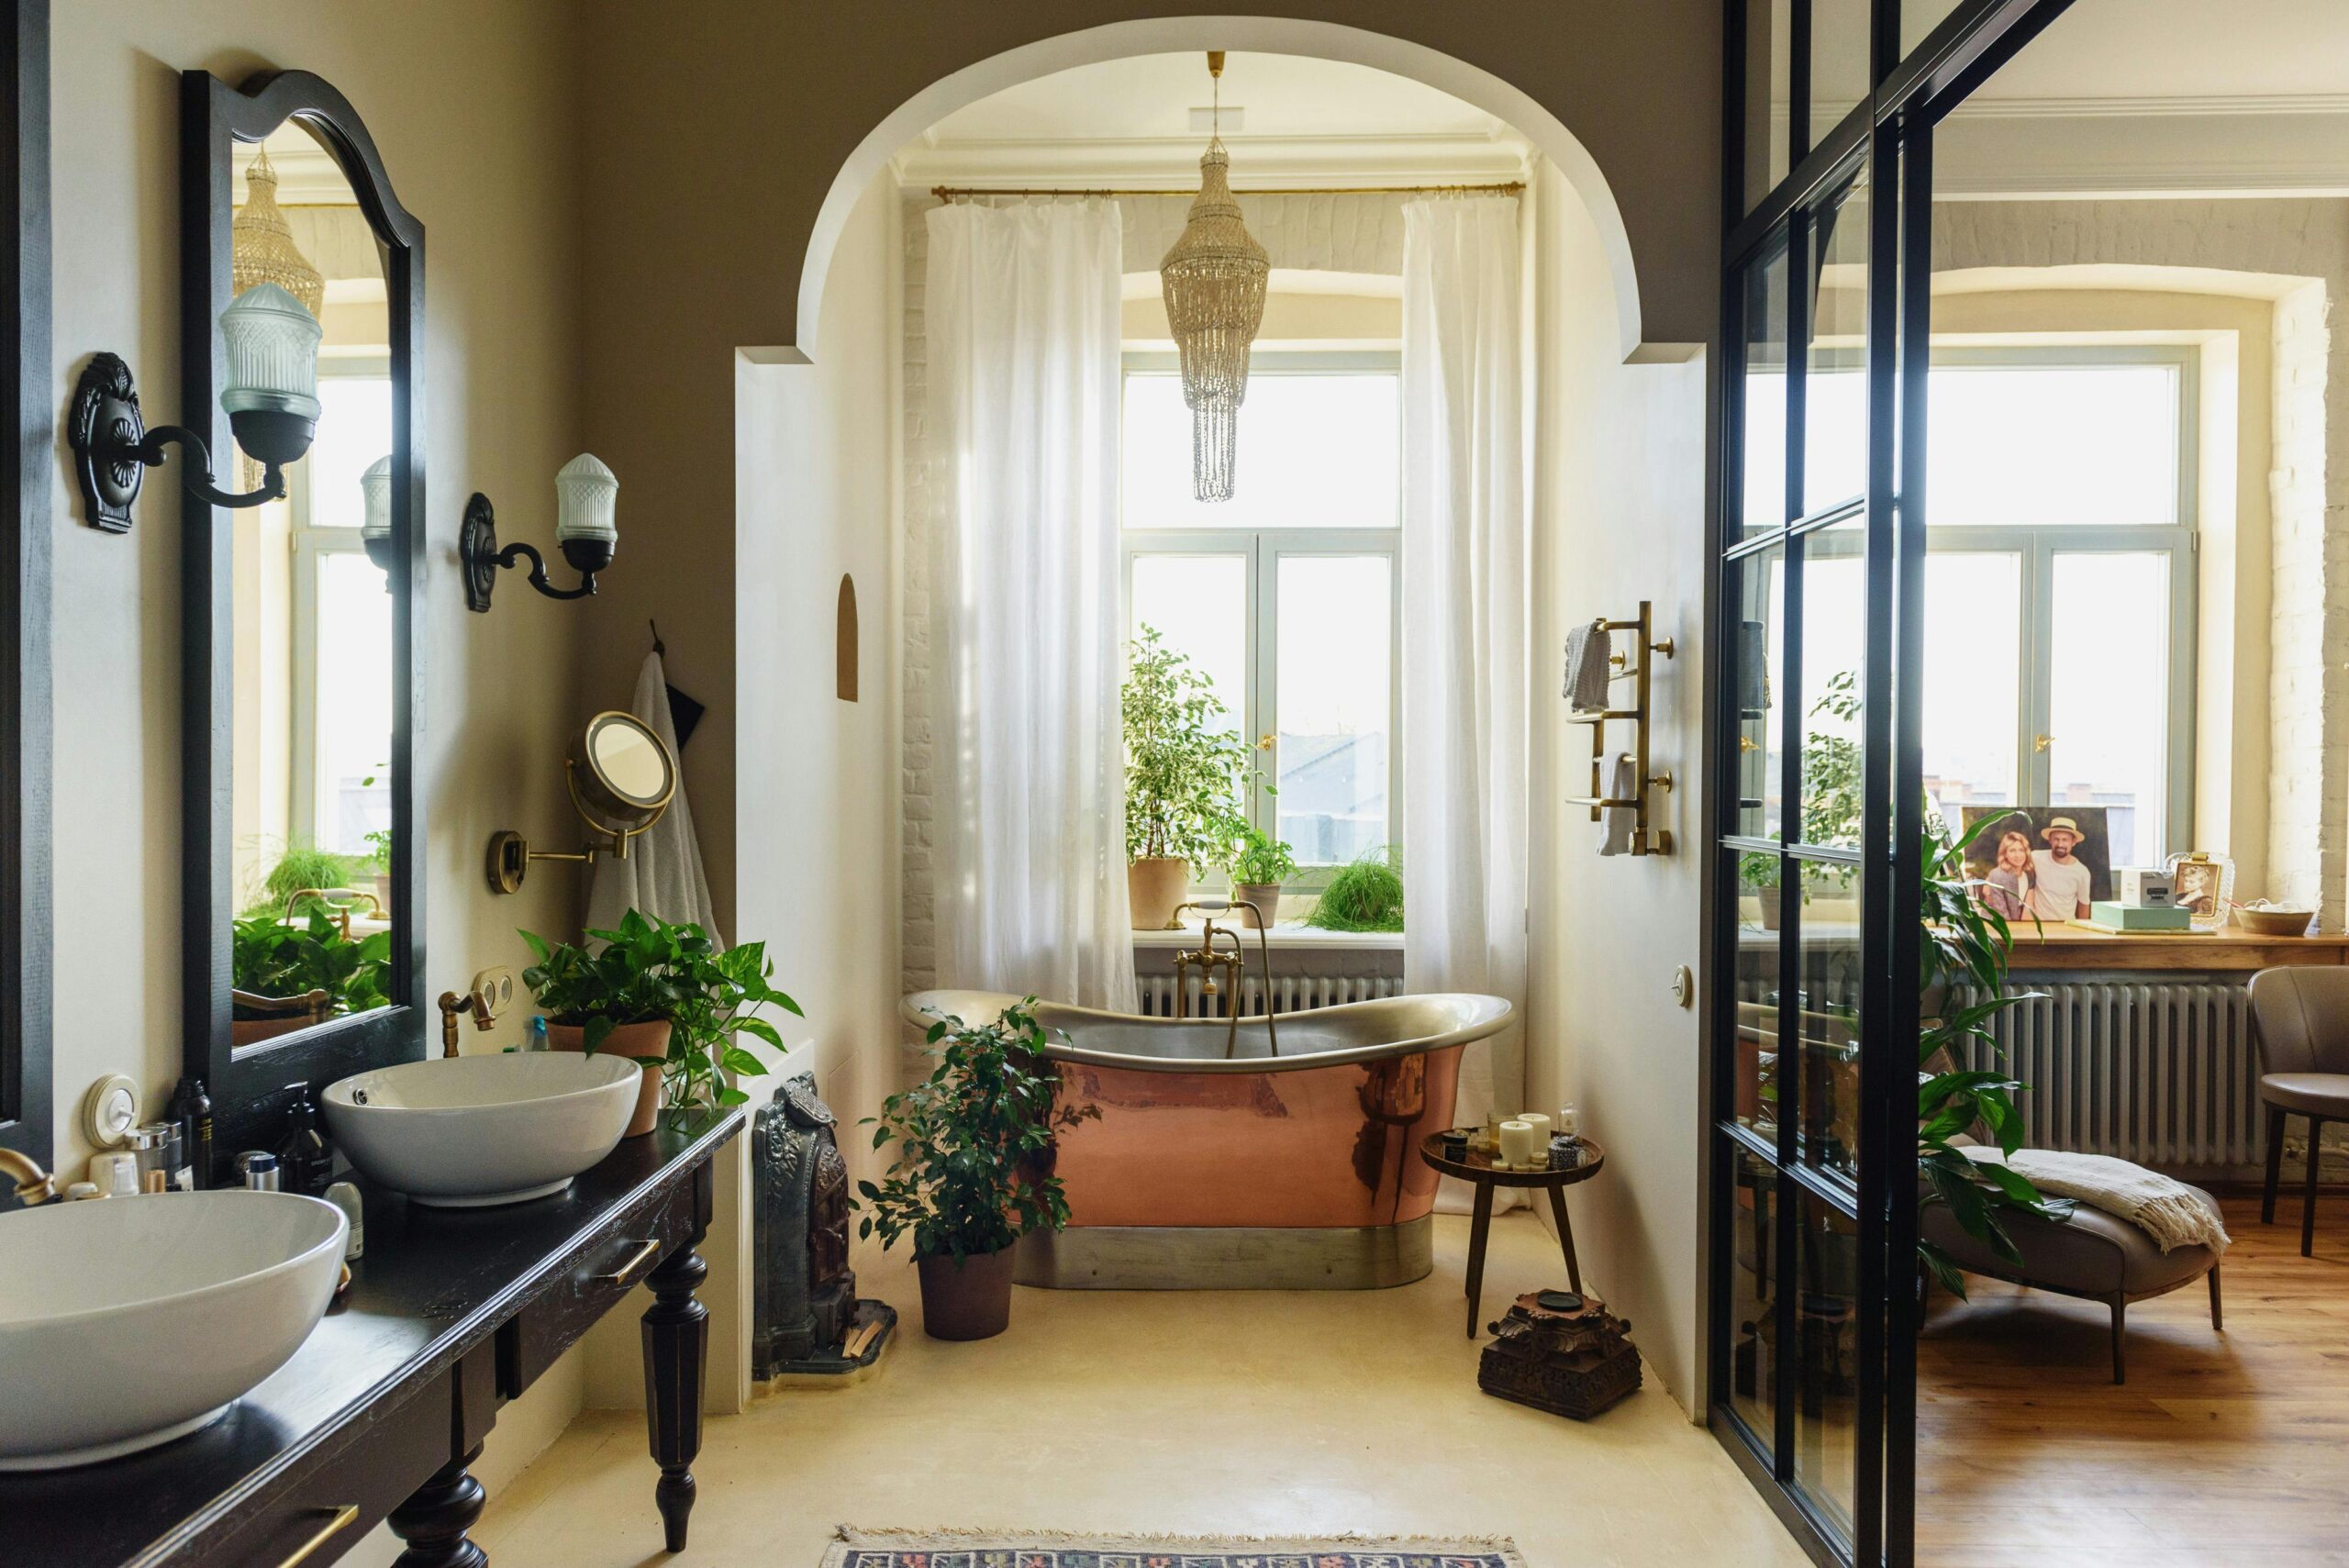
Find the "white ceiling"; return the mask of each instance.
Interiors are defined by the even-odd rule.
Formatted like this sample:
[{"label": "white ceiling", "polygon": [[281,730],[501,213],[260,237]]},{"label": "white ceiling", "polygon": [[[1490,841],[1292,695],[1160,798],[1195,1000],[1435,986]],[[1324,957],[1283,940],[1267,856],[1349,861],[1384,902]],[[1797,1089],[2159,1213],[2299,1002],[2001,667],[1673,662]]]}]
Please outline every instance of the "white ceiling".
[{"label": "white ceiling", "polygon": [[[1207,134],[1193,125],[1193,110],[1209,106],[1211,85],[1203,53],[1135,56],[1053,73],[991,95],[946,117],[897,156],[898,175],[906,183],[963,183],[998,185],[1085,178],[1150,187],[1194,185]],[[1234,184],[1241,189],[1285,179],[1345,176],[1372,184],[1432,178],[1503,179],[1523,172],[1529,144],[1503,123],[1462,100],[1408,79],[1351,63],[1293,56],[1232,52],[1227,56],[1221,101],[1241,113],[1224,120]]]},{"label": "white ceiling", "polygon": [[2194,99],[2349,95],[2349,4],[2335,0],[2079,0],[1980,90],[1979,98],[2149,98]]}]

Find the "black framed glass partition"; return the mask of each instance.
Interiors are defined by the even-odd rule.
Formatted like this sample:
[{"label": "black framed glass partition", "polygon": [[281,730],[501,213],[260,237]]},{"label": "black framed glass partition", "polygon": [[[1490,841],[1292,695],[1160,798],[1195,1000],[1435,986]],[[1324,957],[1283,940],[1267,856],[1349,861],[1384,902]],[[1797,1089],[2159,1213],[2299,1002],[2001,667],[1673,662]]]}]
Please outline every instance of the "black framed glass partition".
[{"label": "black framed glass partition", "polygon": [[[1932,126],[2068,3],[2062,0],[1726,0],[1722,307],[1709,729],[1710,968],[1704,1171],[1708,1219],[1708,1421],[1810,1553],[1822,1563],[1913,1563],[1920,862],[1925,813],[1923,652],[1928,604],[1942,574],[1929,571],[1922,501],[1929,380]],[[2012,638],[2015,737],[2030,710],[2021,678],[2035,655],[2020,623]]]}]

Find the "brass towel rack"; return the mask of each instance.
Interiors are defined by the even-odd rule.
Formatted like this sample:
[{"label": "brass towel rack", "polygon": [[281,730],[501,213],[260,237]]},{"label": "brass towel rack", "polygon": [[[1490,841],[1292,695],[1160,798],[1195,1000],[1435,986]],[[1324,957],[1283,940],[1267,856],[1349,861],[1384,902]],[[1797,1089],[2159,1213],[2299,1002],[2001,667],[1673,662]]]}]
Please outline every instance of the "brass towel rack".
[{"label": "brass towel rack", "polygon": [[[1675,641],[1671,638],[1653,639],[1652,601],[1642,600],[1635,619],[1599,621],[1596,624],[1609,631],[1631,631],[1637,635],[1632,651],[1610,655],[1610,662],[1620,666],[1609,679],[1633,681],[1633,699],[1630,706],[1571,714],[1568,721],[1590,726],[1592,740],[1590,795],[1566,797],[1566,804],[1589,806],[1592,822],[1600,821],[1607,809],[1628,809],[1635,813],[1630,851],[1632,855],[1672,854],[1675,845],[1670,829],[1650,827],[1650,791],[1673,789],[1675,781],[1669,770],[1652,771],[1650,753],[1652,706],[1651,667],[1653,656],[1674,657]],[[1607,794],[1608,724],[1623,720],[1632,724],[1633,785],[1630,796],[1611,796]]]}]

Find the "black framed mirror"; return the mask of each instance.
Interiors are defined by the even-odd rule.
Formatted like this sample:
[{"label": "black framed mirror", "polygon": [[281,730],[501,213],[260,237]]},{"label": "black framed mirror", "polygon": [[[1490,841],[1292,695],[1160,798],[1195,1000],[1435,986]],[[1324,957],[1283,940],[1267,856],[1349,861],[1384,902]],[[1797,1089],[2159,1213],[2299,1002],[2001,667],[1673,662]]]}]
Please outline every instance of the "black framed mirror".
[{"label": "black framed mirror", "polygon": [[309,72],[264,73],[236,87],[193,71],[183,74],[183,411],[217,453],[235,453],[220,394],[261,350],[223,333],[222,312],[261,290],[316,342],[316,436],[276,501],[232,510],[184,495],[184,969],[187,1071],[205,1079],[215,1106],[217,1156],[272,1141],[284,1089],[424,1054],[424,920],[418,869],[423,817],[412,782],[427,468],[422,438],[423,228],[399,204],[367,128],[340,92]]},{"label": "black framed mirror", "polygon": [[0,42],[15,88],[0,123],[0,178],[15,218],[16,246],[0,250],[16,307],[10,317],[17,376],[0,376],[0,421],[17,434],[0,458],[0,1144],[49,1164],[53,1133],[50,1046],[50,527],[54,429],[50,299],[48,0],[6,0]]}]

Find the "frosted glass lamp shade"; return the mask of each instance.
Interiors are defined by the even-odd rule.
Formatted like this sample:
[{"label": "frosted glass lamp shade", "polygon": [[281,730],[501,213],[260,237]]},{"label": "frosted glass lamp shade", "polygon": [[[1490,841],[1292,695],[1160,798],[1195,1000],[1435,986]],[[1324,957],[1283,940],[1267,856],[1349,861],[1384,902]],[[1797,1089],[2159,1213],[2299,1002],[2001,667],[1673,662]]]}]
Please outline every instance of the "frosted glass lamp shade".
[{"label": "frosted glass lamp shade", "polygon": [[391,506],[391,457],[387,454],[369,466],[361,477],[363,505],[362,539],[371,543],[379,539],[388,540],[392,531]]},{"label": "frosted glass lamp shade", "polygon": [[555,538],[566,559],[582,571],[592,573],[608,565],[617,548],[616,507],[618,482],[610,469],[594,455],[583,453],[565,465],[557,474],[558,513]]},{"label": "frosted glass lamp shade", "polygon": [[263,282],[240,294],[220,317],[228,372],[220,400],[230,419],[237,442],[250,457],[273,471],[298,461],[308,450],[322,406],[316,394],[316,364],[323,328],[294,295],[276,284]]}]

